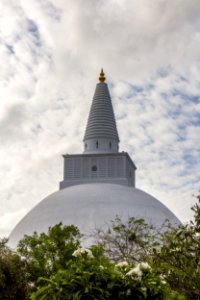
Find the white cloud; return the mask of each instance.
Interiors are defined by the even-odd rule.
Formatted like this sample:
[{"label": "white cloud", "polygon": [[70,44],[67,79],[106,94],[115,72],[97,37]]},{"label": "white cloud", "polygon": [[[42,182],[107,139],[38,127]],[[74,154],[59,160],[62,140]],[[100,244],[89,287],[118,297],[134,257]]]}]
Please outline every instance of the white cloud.
[{"label": "white cloud", "polygon": [[172,209],[184,222],[190,218],[189,208],[195,201],[191,195],[197,193],[199,188],[199,171],[200,167],[199,154],[200,95],[199,72],[200,34],[199,1],[166,0],[98,1],[87,0],[83,1],[61,0],[51,1],[45,0],[9,1],[3,0],[0,4],[0,77],[1,81],[0,96],[0,177],[1,207],[0,214],[4,219],[0,235],[7,234],[22,215],[37,203],[45,196],[58,188],[58,183],[62,178],[62,153],[82,153],[82,139],[92,97],[100,67],[104,67],[112,96],[121,142],[121,150],[129,151],[138,168],[137,175],[137,185],[161,200]]}]

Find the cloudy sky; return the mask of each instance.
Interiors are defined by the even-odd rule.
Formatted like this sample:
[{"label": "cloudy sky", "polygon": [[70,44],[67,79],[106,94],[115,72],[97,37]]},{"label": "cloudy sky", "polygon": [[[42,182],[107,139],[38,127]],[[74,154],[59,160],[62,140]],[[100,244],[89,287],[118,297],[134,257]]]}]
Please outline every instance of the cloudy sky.
[{"label": "cloudy sky", "polygon": [[100,68],[104,67],[112,98],[121,142],[120,151],[128,151],[137,166],[137,186],[159,199],[173,211],[183,222],[187,222],[192,216],[190,208],[195,202],[193,195],[198,193],[200,186],[200,20],[200,0],[194,0],[81,0],[1,0],[0,5],[0,189],[0,237],[8,235],[17,222],[37,203],[46,196],[58,189],[58,184],[62,179],[62,154],[83,152],[82,140],[89,110]]}]

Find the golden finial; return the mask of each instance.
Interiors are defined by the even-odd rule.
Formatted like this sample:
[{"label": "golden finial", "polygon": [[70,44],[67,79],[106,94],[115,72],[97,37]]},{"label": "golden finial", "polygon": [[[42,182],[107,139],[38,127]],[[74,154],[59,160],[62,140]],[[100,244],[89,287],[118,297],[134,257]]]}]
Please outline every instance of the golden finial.
[{"label": "golden finial", "polygon": [[100,83],[103,83],[105,80],[105,78],[106,80],[105,75],[102,67],[99,78]]}]

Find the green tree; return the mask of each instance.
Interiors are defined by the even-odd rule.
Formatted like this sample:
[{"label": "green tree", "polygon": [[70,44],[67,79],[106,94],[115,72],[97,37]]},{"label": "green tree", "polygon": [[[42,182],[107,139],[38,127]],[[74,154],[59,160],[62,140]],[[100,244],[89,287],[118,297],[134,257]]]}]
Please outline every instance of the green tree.
[{"label": "green tree", "polygon": [[194,212],[194,221],[192,221],[186,225],[181,225],[177,228],[173,228],[169,223],[168,230],[161,237],[160,247],[153,249],[153,258],[152,262],[154,266],[158,273],[162,275],[172,288],[184,294],[187,299],[200,299],[200,196],[197,196],[198,201],[192,209]]},{"label": "green tree", "polygon": [[110,228],[106,231],[99,229],[97,230],[96,235],[97,243],[100,243],[104,245],[105,251],[109,257],[111,259],[117,262],[124,260],[134,263],[135,262],[142,262],[148,260],[153,248],[158,245],[158,230],[153,226],[148,224],[142,219],[137,219],[133,217],[129,218],[127,221],[123,221],[117,216],[111,223]]},{"label": "green tree", "polygon": [[13,251],[11,251],[7,245],[7,239],[4,239],[0,240],[0,299],[5,300],[24,300],[28,299],[28,286],[25,275],[25,266],[19,255]]},{"label": "green tree", "polygon": [[156,273],[164,278],[169,284],[171,288],[185,295],[187,299],[200,299],[200,194],[197,198],[197,202],[192,208],[194,215],[194,221],[192,221],[188,224],[174,227],[168,222],[165,223],[159,232],[144,222],[144,220],[140,219],[129,218],[127,222],[124,222],[118,217],[112,222],[109,230],[105,232],[99,230],[97,233],[97,241],[103,244],[105,247],[106,252],[111,259],[117,262],[123,259],[129,262],[137,262],[146,261],[150,263]]},{"label": "green tree", "polygon": [[48,232],[46,233],[37,234],[36,232],[31,236],[25,236],[19,243],[17,247],[17,251],[23,258],[26,264],[26,273],[27,279],[33,290],[34,290],[41,286],[42,282],[38,282],[38,278],[43,277],[49,278],[53,274],[54,274],[60,269],[66,268],[73,252],[79,247],[81,235],[77,227],[73,226],[63,226],[61,223],[49,228]]}]

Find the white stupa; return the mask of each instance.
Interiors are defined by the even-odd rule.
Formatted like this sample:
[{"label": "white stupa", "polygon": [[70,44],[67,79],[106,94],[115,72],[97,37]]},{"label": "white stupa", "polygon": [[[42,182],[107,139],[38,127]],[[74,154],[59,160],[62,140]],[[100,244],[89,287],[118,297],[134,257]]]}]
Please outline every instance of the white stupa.
[{"label": "white stupa", "polygon": [[180,222],[172,212],[158,200],[141,190],[135,188],[135,175],[136,167],[127,152],[119,152],[119,139],[109,91],[106,83],[104,74],[102,69],[96,88],[91,107],[84,137],[84,150],[83,154],[73,155],[63,155],[64,159],[64,178],[60,185],[60,190],[47,197],[34,207],[17,225],[11,233],[9,242],[10,246],[15,247],[18,241],[26,234],[31,235],[35,230],[39,233],[47,231],[49,227],[61,222],[66,225],[74,224],[79,227],[82,233],[88,235],[96,228],[107,226],[118,214],[123,220],[129,217],[144,218],[147,222],[159,227],[167,219],[173,224],[180,224]]}]

